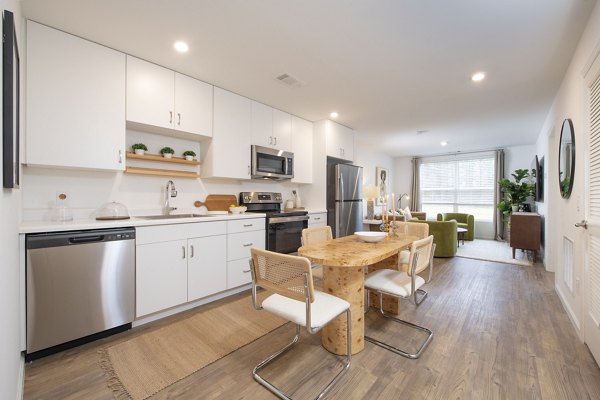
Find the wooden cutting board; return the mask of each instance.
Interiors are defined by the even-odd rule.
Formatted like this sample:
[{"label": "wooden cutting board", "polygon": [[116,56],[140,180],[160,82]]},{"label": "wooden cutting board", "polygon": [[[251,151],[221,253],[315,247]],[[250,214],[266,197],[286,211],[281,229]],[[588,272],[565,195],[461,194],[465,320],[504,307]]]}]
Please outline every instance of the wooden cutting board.
[{"label": "wooden cutting board", "polygon": [[231,204],[237,205],[237,197],[234,195],[230,195],[208,194],[204,202],[199,201],[195,201],[194,204],[197,207],[206,206],[209,211],[228,211]]}]

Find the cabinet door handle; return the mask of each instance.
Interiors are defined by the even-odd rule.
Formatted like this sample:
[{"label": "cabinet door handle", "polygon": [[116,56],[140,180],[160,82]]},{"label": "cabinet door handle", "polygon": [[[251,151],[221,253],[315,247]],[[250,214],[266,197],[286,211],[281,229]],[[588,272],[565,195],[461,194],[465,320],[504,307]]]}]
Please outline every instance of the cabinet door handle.
[{"label": "cabinet door handle", "polygon": [[186,257],[186,250],[185,246],[182,246],[182,259],[185,259]]},{"label": "cabinet door handle", "polygon": [[248,170],[247,174],[250,175],[251,169],[249,164],[248,166]]},{"label": "cabinet door handle", "polygon": [[173,122],[173,111],[169,111],[170,116],[169,123],[170,124],[174,123]]},{"label": "cabinet door handle", "polygon": [[122,164],[123,162],[123,151],[121,150],[119,150],[119,164]]},{"label": "cabinet door handle", "polygon": [[317,221],[321,219],[320,217],[315,217],[314,220]]},{"label": "cabinet door handle", "polygon": [[252,224],[243,224],[243,227],[251,227],[254,225]]},{"label": "cabinet door handle", "polygon": [[190,245],[190,258],[193,258],[194,256],[194,246],[192,245]]},{"label": "cabinet door handle", "polygon": [[179,127],[181,124],[181,113],[177,113],[178,119],[178,123],[177,123]]},{"label": "cabinet door handle", "polygon": [[274,137],[274,145],[277,145],[277,137]]},{"label": "cabinet door handle", "polygon": [[269,136],[269,144],[272,145],[273,143],[273,137],[271,136]]},{"label": "cabinet door handle", "polygon": [[244,270],[241,272],[246,273],[250,273],[251,271],[249,268],[248,270]]},{"label": "cabinet door handle", "polygon": [[244,246],[242,247],[249,247],[253,245],[253,243],[247,243],[242,245]]}]

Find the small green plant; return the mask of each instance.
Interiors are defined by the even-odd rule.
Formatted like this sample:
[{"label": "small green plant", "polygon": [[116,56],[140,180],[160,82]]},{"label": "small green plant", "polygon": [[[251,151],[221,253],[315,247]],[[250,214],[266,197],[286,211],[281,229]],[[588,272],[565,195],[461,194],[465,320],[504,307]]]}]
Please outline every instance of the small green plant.
[{"label": "small green plant", "polygon": [[193,151],[189,150],[185,151],[183,153],[184,158],[186,156],[188,156],[195,157],[196,155],[197,154]]},{"label": "small green plant", "polygon": [[160,150],[160,154],[174,154],[175,152],[172,148],[168,147],[164,147]]},{"label": "small green plant", "polygon": [[142,143],[135,143],[137,144],[133,144],[131,147],[133,151],[137,150],[141,150],[148,151],[148,149],[146,145]]}]

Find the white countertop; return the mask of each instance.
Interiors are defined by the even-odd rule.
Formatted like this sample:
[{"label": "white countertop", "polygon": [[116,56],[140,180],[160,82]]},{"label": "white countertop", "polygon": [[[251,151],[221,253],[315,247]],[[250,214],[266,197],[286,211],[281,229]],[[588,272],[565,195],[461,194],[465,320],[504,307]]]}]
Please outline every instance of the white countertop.
[{"label": "white countertop", "polygon": [[94,229],[98,229],[122,227],[130,227],[162,225],[189,223],[196,223],[256,218],[265,218],[266,215],[262,213],[244,213],[242,214],[212,215],[204,217],[176,218],[171,218],[150,220],[134,217],[124,220],[104,221],[100,221],[93,219],[78,219],[67,222],[41,221],[27,221],[20,223],[19,232],[23,234],[28,233],[35,233]]}]

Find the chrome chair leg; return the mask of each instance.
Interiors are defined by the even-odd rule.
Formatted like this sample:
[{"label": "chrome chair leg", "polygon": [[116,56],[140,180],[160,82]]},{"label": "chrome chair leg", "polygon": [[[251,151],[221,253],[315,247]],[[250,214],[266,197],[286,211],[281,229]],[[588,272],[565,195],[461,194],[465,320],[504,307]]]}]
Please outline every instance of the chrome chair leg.
[{"label": "chrome chair leg", "polygon": [[[380,302],[380,313],[386,318],[410,327],[423,332],[427,333],[427,337],[414,353],[410,353],[401,349],[394,347],[387,343],[378,340],[372,337],[365,335],[365,340],[388,350],[392,352],[410,359],[418,359],[422,353],[430,343],[433,337],[433,332],[427,328],[400,319],[386,313],[383,309],[383,293],[378,290]],[[368,303],[366,307],[371,307]]]},{"label": "chrome chair leg", "polygon": [[[292,341],[282,348],[258,364],[253,370],[253,375],[254,379],[274,394],[279,398],[285,400],[291,400],[291,398],[278,388],[258,374],[258,372],[294,346],[298,342],[300,334],[300,325],[296,325],[296,333]],[[326,395],[347,371],[350,367],[352,355],[351,350],[352,339],[351,334],[351,328],[352,322],[350,309],[345,310],[347,321],[347,354],[344,360],[344,364],[342,369],[319,394],[314,400],[319,400],[325,397]]]},{"label": "chrome chair leg", "polygon": [[252,373],[255,380],[265,387],[274,394],[281,399],[286,400],[292,400],[287,395],[265,379],[261,377],[257,372],[262,369],[289,350],[297,344],[300,336],[300,325],[296,325],[296,332],[293,340],[281,349],[271,355],[261,362],[254,368]]},{"label": "chrome chair leg", "polygon": [[[428,294],[425,290],[421,289],[417,289],[414,293],[414,304],[417,306],[419,306],[427,296]],[[419,297],[418,295],[420,295],[420,299]]]}]

